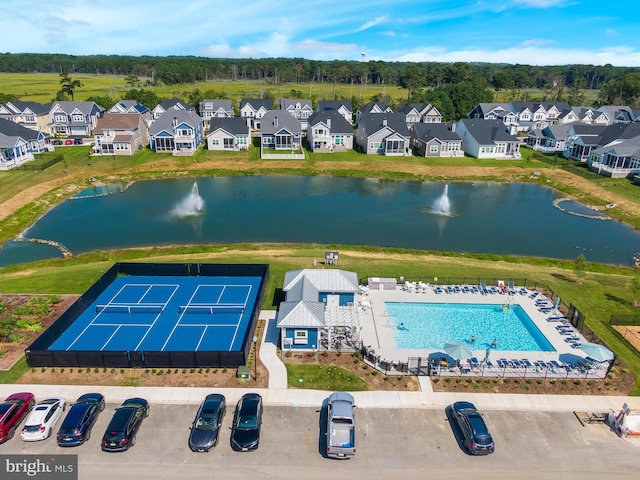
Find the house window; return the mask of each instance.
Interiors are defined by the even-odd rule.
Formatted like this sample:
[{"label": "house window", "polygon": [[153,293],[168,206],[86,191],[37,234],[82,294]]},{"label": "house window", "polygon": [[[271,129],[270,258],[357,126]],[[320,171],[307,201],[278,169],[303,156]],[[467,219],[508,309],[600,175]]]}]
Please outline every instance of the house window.
[{"label": "house window", "polygon": [[219,139],[212,139],[212,145],[219,145]]},{"label": "house window", "polygon": [[67,118],[66,115],[62,114],[56,114],[54,117],[55,122],[59,123],[63,123],[66,122]]},{"label": "house window", "polygon": [[192,135],[192,131],[189,129],[182,129],[178,130],[178,135],[183,136],[188,136]]},{"label": "house window", "polygon": [[436,145],[431,145],[429,149],[430,153],[437,153],[438,151],[438,146]]},{"label": "house window", "polygon": [[322,128],[318,128],[314,130],[314,134],[317,135],[325,135],[325,130]]},{"label": "house window", "polygon": [[370,145],[370,150],[378,150],[381,148],[382,144],[381,142],[371,142]]},{"label": "house window", "polygon": [[238,137],[237,140],[238,145],[247,145],[247,137]]},{"label": "house window", "polygon": [[83,122],[85,118],[84,115],[80,114],[73,114],[72,117],[72,121],[75,122]]},{"label": "house window", "polygon": [[232,137],[227,137],[223,139],[225,149],[233,149],[234,147],[234,138]]},{"label": "house window", "polygon": [[335,136],[334,139],[334,144],[336,145],[340,145],[344,144],[344,141],[343,136]]},{"label": "house window", "polygon": [[308,342],[308,331],[306,330],[294,330],[294,344],[307,344]]},{"label": "house window", "polygon": [[25,122],[29,122],[31,123],[35,122],[35,116],[31,115],[26,115],[25,118]]}]

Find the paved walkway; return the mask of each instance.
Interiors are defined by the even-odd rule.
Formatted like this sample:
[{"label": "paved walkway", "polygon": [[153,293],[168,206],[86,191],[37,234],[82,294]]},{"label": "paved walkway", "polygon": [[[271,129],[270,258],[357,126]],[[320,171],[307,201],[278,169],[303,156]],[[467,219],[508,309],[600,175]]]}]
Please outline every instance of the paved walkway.
[{"label": "paved walkway", "polygon": [[[418,377],[421,388],[420,392],[391,391],[353,392],[357,405],[361,408],[443,408],[458,400],[472,401],[481,410],[521,410],[558,411],[596,413],[619,412],[625,402],[631,409],[640,409],[640,397],[560,395],[470,393],[433,392],[430,377]],[[259,355],[262,362],[269,371],[269,389],[215,388],[216,392],[224,394],[228,401],[235,404],[245,392],[257,392],[261,394],[266,405],[283,406],[320,407],[330,392],[315,390],[287,389],[286,369],[277,354],[278,331],[275,326],[275,311],[263,311],[259,317],[267,322]],[[102,393],[110,403],[118,403],[135,396],[146,398],[150,403],[163,404],[198,404],[213,388],[132,387],[57,385],[30,385],[0,384],[0,397],[4,398],[17,391],[29,391],[35,394],[37,399],[53,396],[61,396],[71,401],[88,392],[95,391]]]}]

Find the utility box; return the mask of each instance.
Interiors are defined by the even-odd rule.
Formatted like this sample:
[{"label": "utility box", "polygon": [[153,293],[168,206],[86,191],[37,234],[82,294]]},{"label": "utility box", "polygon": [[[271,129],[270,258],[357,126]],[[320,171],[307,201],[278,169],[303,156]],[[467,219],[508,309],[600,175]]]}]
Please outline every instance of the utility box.
[{"label": "utility box", "polygon": [[250,370],[248,366],[239,366],[237,372],[237,379],[248,380],[250,380]]}]

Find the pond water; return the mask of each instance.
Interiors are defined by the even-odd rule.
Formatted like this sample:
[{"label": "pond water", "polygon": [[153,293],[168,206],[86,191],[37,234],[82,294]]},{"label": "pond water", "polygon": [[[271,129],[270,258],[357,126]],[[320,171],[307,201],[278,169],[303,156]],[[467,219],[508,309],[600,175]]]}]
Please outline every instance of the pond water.
[{"label": "pond water", "polygon": [[[417,182],[319,176],[238,176],[156,180],[135,183],[121,193],[99,196],[89,195],[60,203],[25,232],[25,236],[58,243],[74,254],[93,250],[153,245],[258,242],[293,242],[331,244],[370,245],[461,252],[508,254],[573,259],[583,253],[588,261],[630,265],[632,252],[640,248],[640,234],[624,224],[573,215],[554,206],[557,195],[554,191],[535,185],[523,184]],[[49,245],[10,241],[0,251],[0,266],[62,256],[59,250]]]}]

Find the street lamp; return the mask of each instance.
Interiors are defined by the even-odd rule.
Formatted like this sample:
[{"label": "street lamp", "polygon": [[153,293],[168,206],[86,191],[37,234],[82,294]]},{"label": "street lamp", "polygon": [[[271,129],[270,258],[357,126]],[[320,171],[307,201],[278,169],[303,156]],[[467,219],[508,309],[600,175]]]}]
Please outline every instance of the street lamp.
[{"label": "street lamp", "polygon": [[257,342],[258,338],[254,334],[253,338],[254,352],[254,378],[257,382],[257,360],[258,362],[257,355]]}]

